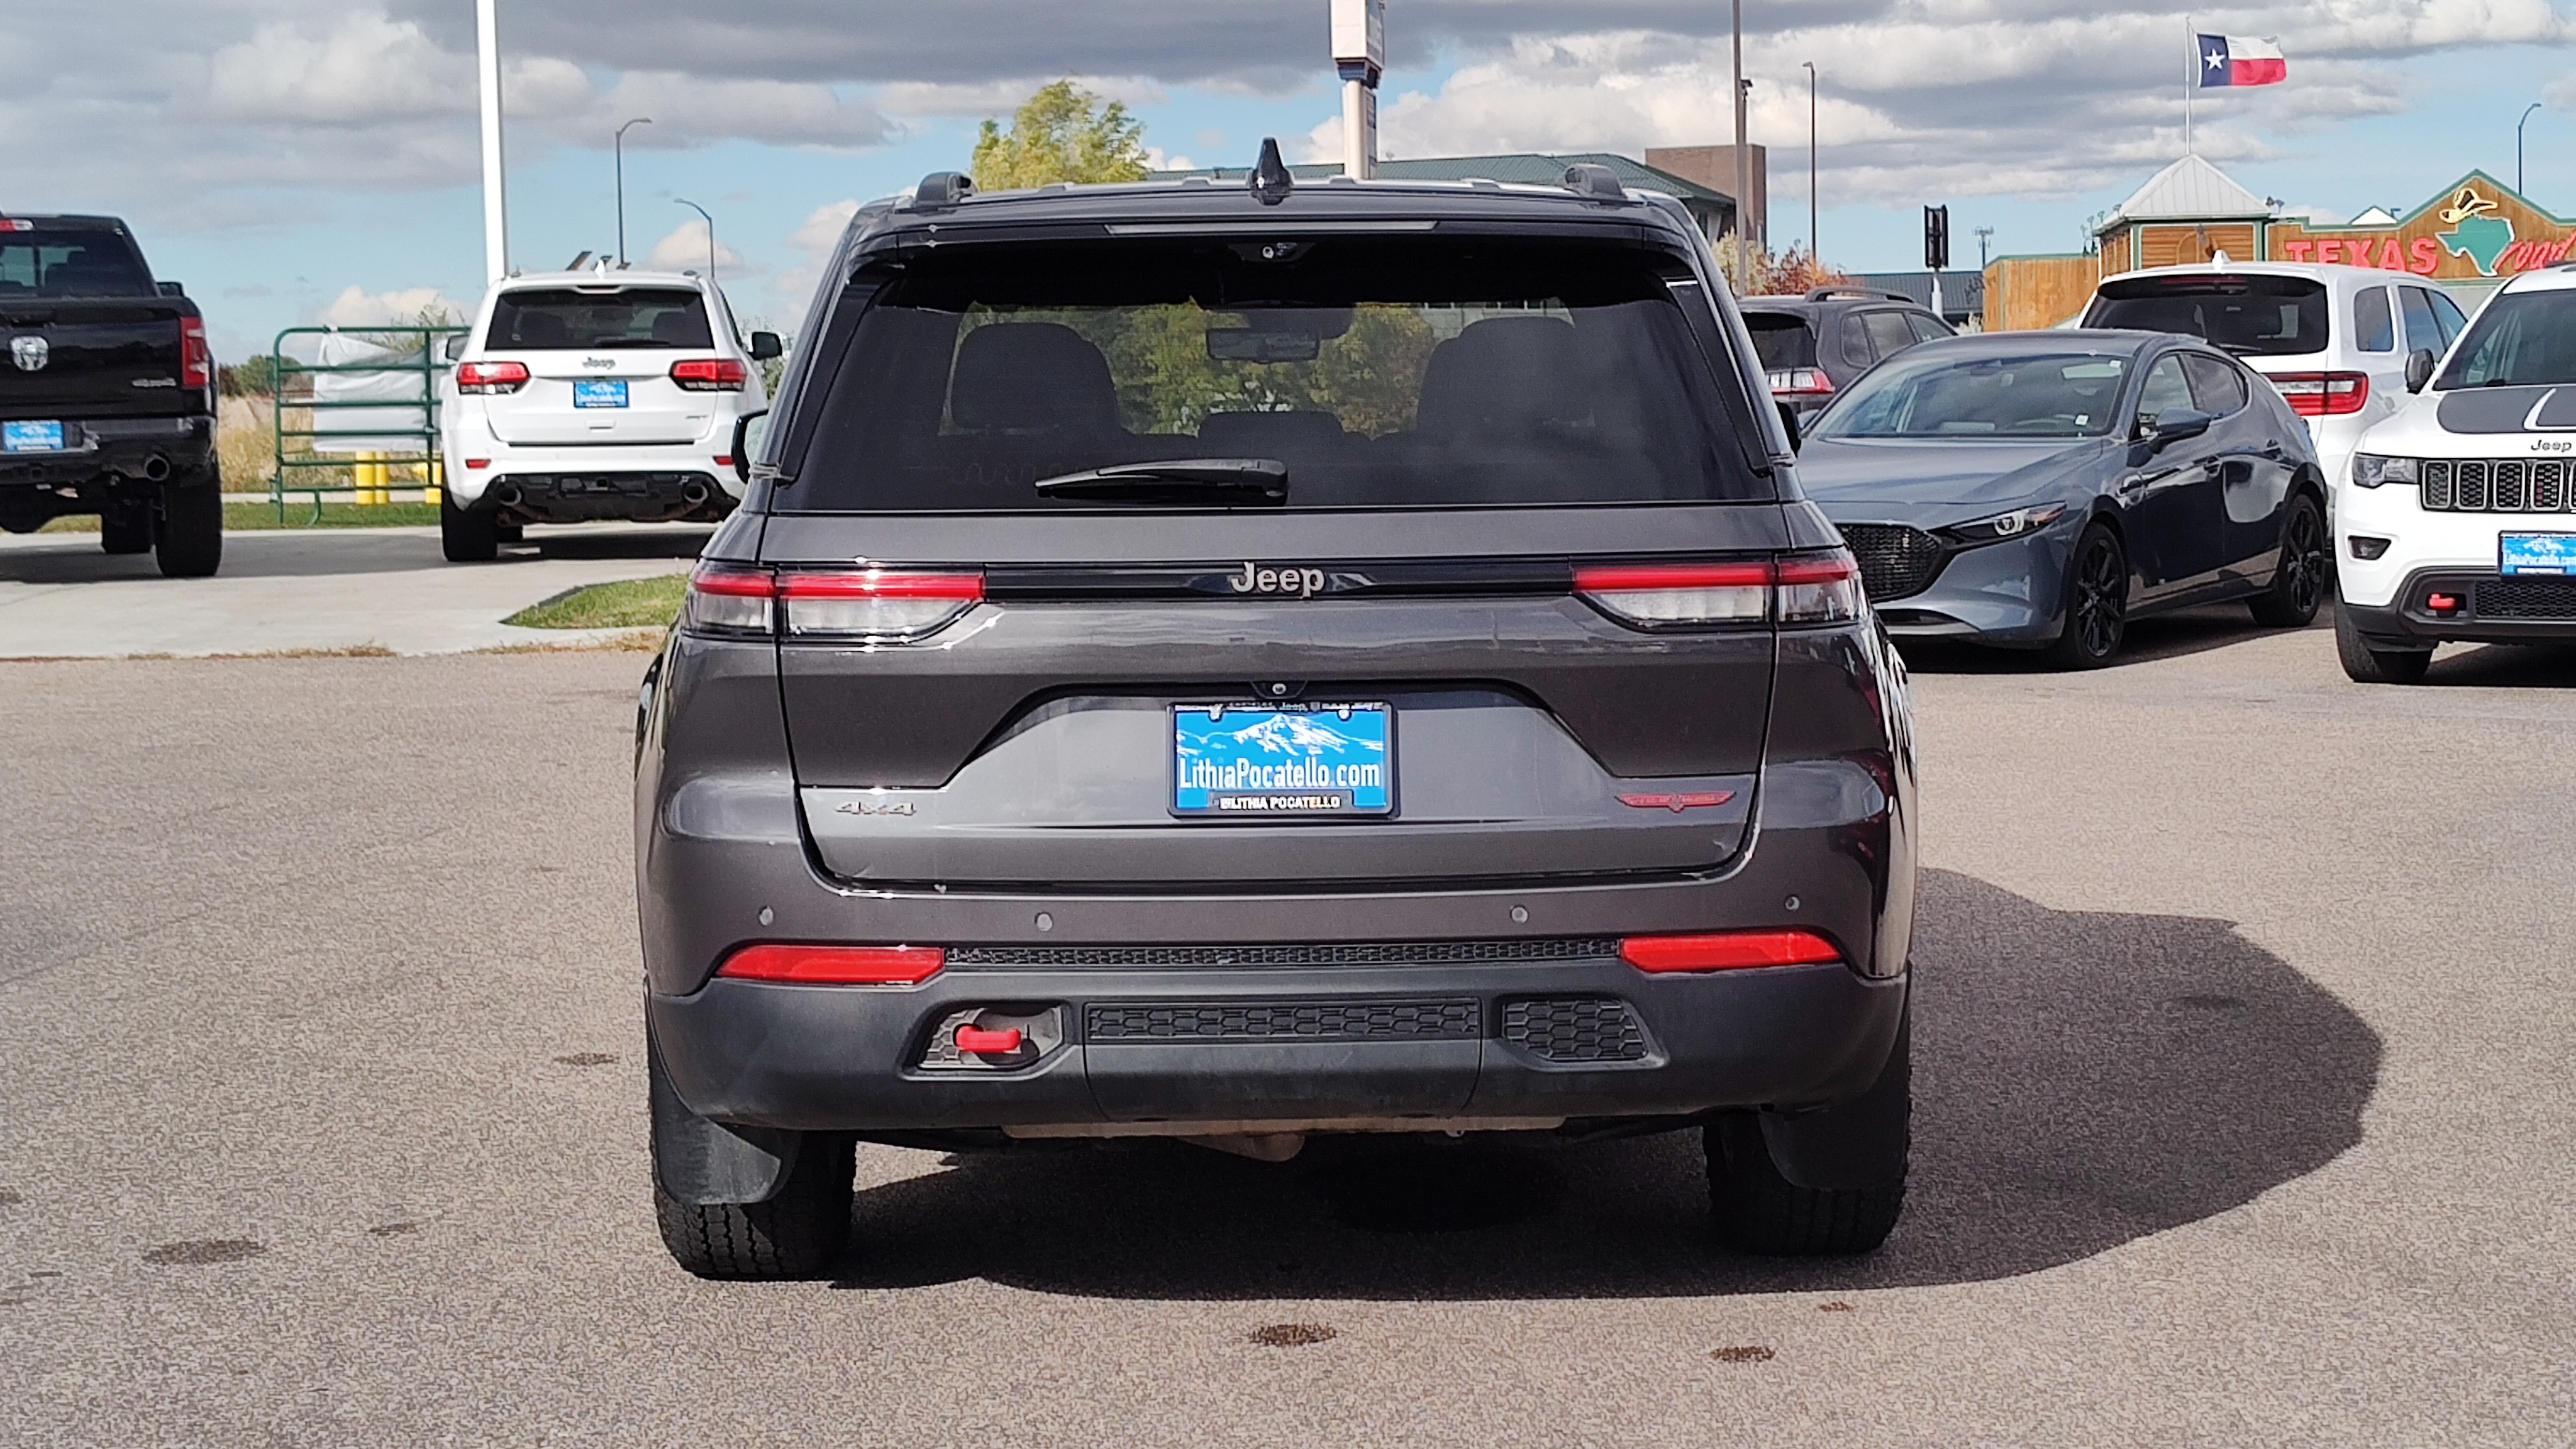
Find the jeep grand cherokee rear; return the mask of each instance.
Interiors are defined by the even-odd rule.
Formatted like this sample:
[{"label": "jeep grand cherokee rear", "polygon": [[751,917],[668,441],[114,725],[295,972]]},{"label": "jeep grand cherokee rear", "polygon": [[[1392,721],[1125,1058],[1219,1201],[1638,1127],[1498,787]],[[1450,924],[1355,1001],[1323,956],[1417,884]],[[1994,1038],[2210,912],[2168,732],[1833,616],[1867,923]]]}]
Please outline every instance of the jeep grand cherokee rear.
[{"label": "jeep grand cherokee rear", "polygon": [[1865,1251],[1893,1226],[1905,1177],[1914,792],[1904,680],[1829,524],[1797,494],[1787,444],[1705,247],[1677,207],[1580,178],[1584,191],[1375,183],[1260,192],[1190,183],[974,196],[954,177],[856,216],[819,293],[742,509],[711,542],[643,702],[636,802],[658,1216],[675,1258],[711,1277],[810,1273],[846,1241],[857,1140],[962,1147],[1048,1139],[1170,1135],[1277,1159],[1317,1132],[1704,1132],[1721,1236],[1761,1252]]}]

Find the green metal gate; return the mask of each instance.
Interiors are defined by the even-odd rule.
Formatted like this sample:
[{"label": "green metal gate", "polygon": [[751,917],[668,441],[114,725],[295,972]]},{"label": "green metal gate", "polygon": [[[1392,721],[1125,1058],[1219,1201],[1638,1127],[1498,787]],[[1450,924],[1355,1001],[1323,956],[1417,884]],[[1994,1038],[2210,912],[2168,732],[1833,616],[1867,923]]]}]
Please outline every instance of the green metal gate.
[{"label": "green metal gate", "polygon": [[[442,487],[439,380],[451,365],[444,358],[445,341],[471,330],[464,326],[391,325],[365,328],[290,327],[277,334],[271,353],[275,390],[272,500],[283,523],[288,495],[310,496],[318,524],[325,494],[346,494],[355,503],[387,503],[397,470],[410,472],[433,499]],[[351,342],[373,354],[350,360],[309,362],[288,354],[289,338],[318,337]],[[373,384],[398,396],[330,396],[333,378],[350,378],[354,390]],[[339,449],[347,456],[327,457],[318,442],[369,443],[368,447]],[[305,413],[305,427],[289,427],[289,410]],[[360,419],[365,410],[400,417]]]}]

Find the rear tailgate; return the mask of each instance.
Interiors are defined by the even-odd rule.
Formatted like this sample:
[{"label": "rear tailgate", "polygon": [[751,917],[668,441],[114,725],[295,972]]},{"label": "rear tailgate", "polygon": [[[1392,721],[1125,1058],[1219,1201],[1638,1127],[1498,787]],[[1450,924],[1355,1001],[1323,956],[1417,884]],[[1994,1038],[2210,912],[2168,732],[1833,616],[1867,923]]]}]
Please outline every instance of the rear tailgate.
[{"label": "rear tailgate", "polygon": [[[769,523],[763,553],[771,563],[825,567],[857,558],[984,572],[984,600],[925,647],[784,640],[783,696],[807,826],[825,869],[853,882],[1116,886],[1553,877],[1706,870],[1744,844],[1769,710],[1775,637],[1767,628],[1674,635],[1628,629],[1572,595],[1575,560],[1734,556],[1788,545],[1777,504],[1686,508],[1282,515],[1257,519],[1262,564],[1313,570],[1327,581],[1315,596],[1250,599],[1232,592],[1248,520],[1195,514],[956,519],[779,517]],[[1261,705],[1284,686],[1293,700],[1390,705],[1393,808],[1384,816],[1273,820],[1176,816],[1174,708]]]},{"label": "rear tailgate", "polygon": [[0,336],[5,336],[6,355],[0,355],[0,416],[14,418],[161,416],[190,410],[183,378],[182,305],[138,300],[59,299],[0,302]]},{"label": "rear tailgate", "polygon": [[671,377],[671,367],[683,360],[713,360],[715,352],[605,351],[601,352],[531,352],[511,355],[529,368],[530,381],[515,393],[489,395],[482,401],[495,436],[505,443],[540,446],[681,444],[696,441],[709,432],[717,393],[684,390]]}]

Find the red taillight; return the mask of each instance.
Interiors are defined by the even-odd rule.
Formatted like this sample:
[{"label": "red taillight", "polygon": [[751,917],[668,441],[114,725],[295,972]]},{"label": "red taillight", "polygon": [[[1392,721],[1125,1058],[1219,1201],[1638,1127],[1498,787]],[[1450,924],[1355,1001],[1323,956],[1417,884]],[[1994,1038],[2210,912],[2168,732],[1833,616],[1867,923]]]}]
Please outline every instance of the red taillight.
[{"label": "red taillight", "polygon": [[683,621],[692,628],[713,632],[768,635],[772,632],[772,602],[775,592],[775,577],[767,570],[704,564],[691,573]]},{"label": "red taillight", "polygon": [[1776,397],[1824,397],[1832,395],[1835,389],[1828,375],[1821,369],[1809,368],[1798,368],[1770,372],[1767,377],[1769,389]]},{"label": "red taillight", "polygon": [[917,946],[814,946],[770,944],[747,947],[727,958],[716,974],[729,979],[816,985],[918,985],[944,969],[944,948]]},{"label": "red taillight", "polygon": [[1830,941],[1814,933],[1795,929],[1698,935],[1632,937],[1621,941],[1620,956],[1632,966],[1650,973],[1682,973],[1842,962],[1842,954]]},{"label": "red taillight", "polygon": [[213,384],[213,364],[203,321],[196,319],[182,319],[183,369],[182,386],[190,388],[204,388]]},{"label": "red taillight", "polygon": [[457,385],[461,392],[479,394],[500,394],[515,393],[530,380],[530,371],[524,364],[513,361],[462,362],[457,369]]},{"label": "red taillight", "polygon": [[741,362],[728,359],[694,359],[675,362],[670,369],[669,378],[683,389],[695,391],[740,390],[746,385],[747,369]]},{"label": "red taillight", "polygon": [[2269,380],[2300,416],[2327,416],[2352,414],[2362,410],[2369,398],[2369,380],[2366,374],[2357,372],[2288,373],[2274,376]]},{"label": "red taillight", "polygon": [[1756,623],[1772,619],[1791,625],[1846,621],[1860,617],[1861,595],[1857,565],[1846,550],[1784,556],[1776,561],[1676,564],[1583,566],[1575,570],[1576,593],[1620,621],[1647,628]]},{"label": "red taillight", "polygon": [[938,631],[972,608],[985,594],[982,574],[873,569],[859,572],[790,572],[779,575],[778,594],[784,607],[783,626],[786,634],[898,641],[918,639]]}]

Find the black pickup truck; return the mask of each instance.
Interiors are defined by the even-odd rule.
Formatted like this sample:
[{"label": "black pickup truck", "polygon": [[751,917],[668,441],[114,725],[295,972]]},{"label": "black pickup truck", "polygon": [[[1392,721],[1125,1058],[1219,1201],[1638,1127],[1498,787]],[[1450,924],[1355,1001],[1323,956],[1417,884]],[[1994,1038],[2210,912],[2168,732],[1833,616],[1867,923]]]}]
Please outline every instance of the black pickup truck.
[{"label": "black pickup truck", "polygon": [[0,462],[0,530],[32,533],[57,515],[101,514],[103,550],[113,555],[154,551],[162,574],[200,578],[217,571],[222,551],[221,487],[215,460],[215,372],[201,314],[176,283],[156,282],[125,225],[114,217],[0,215]]}]

